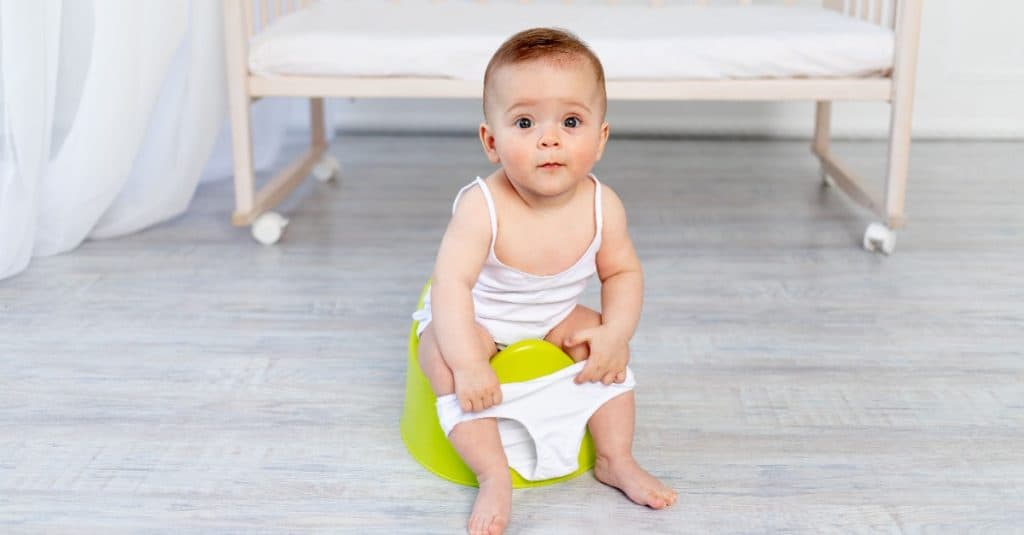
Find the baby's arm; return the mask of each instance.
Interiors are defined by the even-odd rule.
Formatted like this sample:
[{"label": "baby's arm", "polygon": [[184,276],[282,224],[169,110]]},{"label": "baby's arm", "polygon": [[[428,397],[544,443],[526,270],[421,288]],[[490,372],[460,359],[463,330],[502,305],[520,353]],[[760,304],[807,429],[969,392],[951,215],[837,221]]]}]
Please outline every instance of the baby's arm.
[{"label": "baby's arm", "polygon": [[597,255],[597,271],[602,284],[601,295],[602,325],[571,334],[567,343],[572,346],[589,341],[590,353],[587,363],[576,379],[577,383],[599,381],[606,384],[625,381],[625,369],[629,359],[628,343],[634,333],[640,317],[643,295],[643,276],[641,266],[628,232],[626,214],[620,198],[608,187],[603,186],[602,207],[604,215],[602,245]]},{"label": "baby's arm", "polygon": [[490,354],[482,354],[476,327],[474,306],[471,293],[489,251],[491,236],[488,210],[480,188],[472,188],[463,194],[451,219],[440,245],[431,284],[431,304],[433,328],[442,357],[453,374],[456,396],[463,411],[479,411],[501,402],[501,392],[497,377],[489,364]]}]

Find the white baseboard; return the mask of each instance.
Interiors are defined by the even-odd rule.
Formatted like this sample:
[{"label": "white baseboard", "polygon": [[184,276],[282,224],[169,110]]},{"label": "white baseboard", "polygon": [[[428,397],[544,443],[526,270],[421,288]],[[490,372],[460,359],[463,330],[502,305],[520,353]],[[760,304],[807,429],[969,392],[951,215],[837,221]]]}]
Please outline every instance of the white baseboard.
[{"label": "white baseboard", "polygon": [[[813,127],[814,105],[809,102],[774,102],[752,103],[718,102],[610,102],[608,117],[613,135],[693,136],[736,136],[798,138],[809,138]],[[483,116],[477,101],[454,99],[428,100],[339,100],[328,101],[328,110],[337,129],[350,132],[432,132],[474,135]],[[980,101],[971,114],[929,113],[924,103],[914,111],[913,139],[1024,139],[1024,120],[1004,109],[986,110]],[[886,139],[888,134],[889,104],[877,102],[840,102],[833,105],[833,136],[838,139]],[[298,130],[308,127],[308,113],[304,106],[294,106],[288,126]]]}]

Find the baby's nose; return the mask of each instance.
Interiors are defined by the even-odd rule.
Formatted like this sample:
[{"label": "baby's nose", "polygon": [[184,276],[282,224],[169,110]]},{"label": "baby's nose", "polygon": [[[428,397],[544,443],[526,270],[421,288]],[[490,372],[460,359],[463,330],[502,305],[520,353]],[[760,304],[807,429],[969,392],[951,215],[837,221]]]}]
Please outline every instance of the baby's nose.
[{"label": "baby's nose", "polygon": [[551,130],[546,130],[540,138],[539,142],[540,146],[545,147],[556,147],[560,145],[560,140],[556,132]]}]

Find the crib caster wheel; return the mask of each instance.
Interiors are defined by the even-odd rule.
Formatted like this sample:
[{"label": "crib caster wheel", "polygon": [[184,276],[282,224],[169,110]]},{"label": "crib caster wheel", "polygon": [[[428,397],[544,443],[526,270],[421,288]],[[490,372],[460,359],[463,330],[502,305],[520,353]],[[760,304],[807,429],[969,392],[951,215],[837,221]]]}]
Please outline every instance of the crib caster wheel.
[{"label": "crib caster wheel", "polygon": [[274,212],[265,212],[258,217],[253,223],[251,227],[251,231],[254,238],[260,243],[266,245],[272,245],[278,242],[282,235],[284,229],[287,225],[289,221],[278,213]]},{"label": "crib caster wheel", "polygon": [[821,185],[826,188],[836,186],[833,180],[823,168],[819,169],[819,174],[821,181]]},{"label": "crib caster wheel", "polygon": [[872,223],[866,229],[863,240],[863,247],[869,251],[880,251],[888,256],[893,252],[895,244],[895,233],[887,227],[879,223]]},{"label": "crib caster wheel", "polygon": [[337,159],[330,155],[324,154],[314,166],[312,170],[312,173],[317,180],[323,183],[329,182],[336,177],[340,170],[340,165]]}]

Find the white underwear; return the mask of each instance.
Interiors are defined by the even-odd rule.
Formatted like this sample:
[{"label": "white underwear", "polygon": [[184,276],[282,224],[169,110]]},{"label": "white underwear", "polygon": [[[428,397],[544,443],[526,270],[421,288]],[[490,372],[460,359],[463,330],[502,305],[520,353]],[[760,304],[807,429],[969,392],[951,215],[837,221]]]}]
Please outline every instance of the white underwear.
[{"label": "white underwear", "polygon": [[436,404],[440,423],[447,437],[458,423],[475,419],[492,417],[497,418],[500,437],[510,465],[526,480],[535,481],[564,476],[577,470],[580,445],[588,422],[593,413],[607,401],[634,388],[635,382],[632,372],[628,367],[625,383],[606,385],[599,383],[574,384],[573,380],[585,365],[584,361],[531,381],[502,384],[503,402],[480,412],[463,412],[454,394],[438,397]]}]

